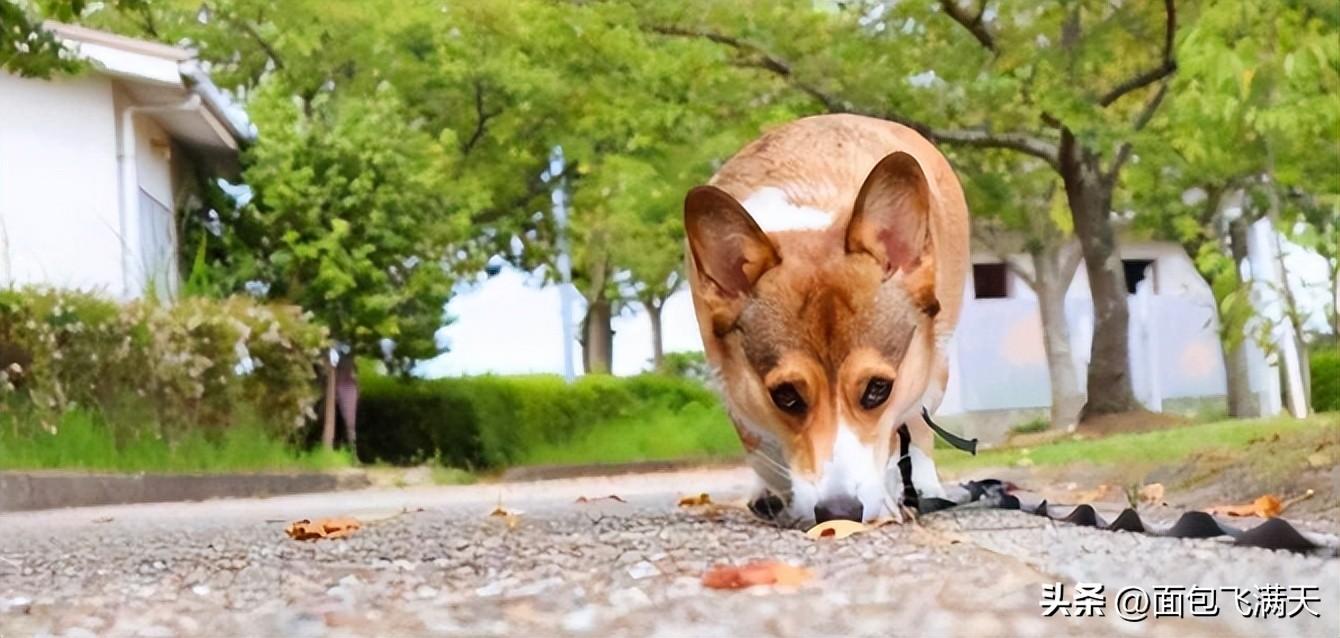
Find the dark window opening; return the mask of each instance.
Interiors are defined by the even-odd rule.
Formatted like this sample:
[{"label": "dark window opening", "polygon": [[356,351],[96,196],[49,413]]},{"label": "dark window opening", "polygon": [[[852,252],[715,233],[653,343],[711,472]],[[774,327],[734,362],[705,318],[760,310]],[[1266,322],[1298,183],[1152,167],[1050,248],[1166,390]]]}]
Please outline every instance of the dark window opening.
[{"label": "dark window opening", "polygon": [[993,263],[991,264],[973,264],[973,271],[974,291],[976,299],[1008,298],[1008,284],[1007,269],[1004,263]]},{"label": "dark window opening", "polygon": [[1152,272],[1148,269],[1154,262],[1148,259],[1127,259],[1122,261],[1128,294],[1136,294],[1138,284],[1146,278],[1147,273]]}]

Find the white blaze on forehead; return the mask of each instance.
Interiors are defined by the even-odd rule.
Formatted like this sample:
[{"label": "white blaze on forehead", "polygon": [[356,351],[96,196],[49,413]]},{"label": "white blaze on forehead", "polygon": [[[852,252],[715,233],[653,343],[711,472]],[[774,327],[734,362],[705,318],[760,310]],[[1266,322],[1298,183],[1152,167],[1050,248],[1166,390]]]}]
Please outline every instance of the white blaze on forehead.
[{"label": "white blaze on forehead", "polygon": [[756,191],[741,203],[764,232],[775,232],[801,230],[818,230],[827,228],[832,225],[833,216],[824,210],[793,204],[782,189],[774,187],[765,187]]}]

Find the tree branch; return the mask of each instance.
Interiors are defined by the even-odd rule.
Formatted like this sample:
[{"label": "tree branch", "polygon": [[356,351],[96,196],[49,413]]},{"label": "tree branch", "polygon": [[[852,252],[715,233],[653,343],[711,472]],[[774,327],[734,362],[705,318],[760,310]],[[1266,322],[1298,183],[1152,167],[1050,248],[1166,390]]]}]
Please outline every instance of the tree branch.
[{"label": "tree branch", "polygon": [[1008,251],[1002,250],[1003,246],[994,229],[988,229],[983,221],[971,226],[971,235],[978,244],[984,246],[989,253],[1004,265],[1008,270],[1016,275],[1032,290],[1037,291],[1037,282],[1034,276],[1005,255]]},{"label": "tree branch", "polygon": [[711,31],[664,25],[651,25],[644,28],[655,33],[668,36],[703,39],[729,47],[748,57],[742,65],[767,71],[815,99],[830,113],[850,113],[885,119],[911,128],[933,142],[980,148],[993,148],[1013,150],[1042,159],[1055,169],[1058,165],[1058,146],[1053,142],[1041,137],[1024,133],[993,133],[982,127],[974,129],[948,130],[936,129],[925,123],[894,112],[868,110],[857,108],[849,102],[800,80],[794,72],[791,64],[755,44],[736,37]]},{"label": "tree branch", "polygon": [[475,96],[474,102],[477,119],[475,128],[470,138],[462,144],[462,155],[468,155],[483,137],[488,121],[501,113],[501,109],[489,112],[484,109],[483,82],[476,78],[474,82]]},{"label": "tree branch", "polygon": [[[1132,126],[1132,133],[1137,133],[1145,127],[1151,119],[1166,95],[1169,86],[1169,82],[1164,82],[1146,104]],[[1110,168],[1103,178],[1110,182],[1114,180],[1129,157],[1132,150],[1132,144],[1129,140],[1121,144]]]},{"label": "tree branch", "polygon": [[976,15],[971,15],[955,0],[941,0],[940,4],[946,14],[962,26],[986,49],[994,54],[999,52],[993,36],[987,28],[983,21],[983,17],[986,3],[982,3]]},{"label": "tree branch", "polygon": [[1177,68],[1175,57],[1174,44],[1176,28],[1176,17],[1175,0],[1164,0],[1165,10],[1165,34],[1162,59],[1159,65],[1136,75],[1119,84],[1099,98],[1100,106],[1107,107],[1127,94],[1170,76]]}]

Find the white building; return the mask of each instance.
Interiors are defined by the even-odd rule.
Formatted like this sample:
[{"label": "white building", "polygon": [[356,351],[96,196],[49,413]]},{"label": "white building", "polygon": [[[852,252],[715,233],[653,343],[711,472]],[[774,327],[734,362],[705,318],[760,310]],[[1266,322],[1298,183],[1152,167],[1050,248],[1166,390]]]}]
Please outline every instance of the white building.
[{"label": "white building", "polygon": [[0,286],[39,284],[98,291],[124,299],[151,293],[169,297],[175,294],[180,276],[177,261],[178,210],[192,193],[199,174],[224,174],[236,170],[239,144],[252,136],[244,116],[220,93],[187,50],[68,25],[49,23],[45,25],[74,53],[91,64],[82,74],[45,79],[17,77],[0,71]]}]

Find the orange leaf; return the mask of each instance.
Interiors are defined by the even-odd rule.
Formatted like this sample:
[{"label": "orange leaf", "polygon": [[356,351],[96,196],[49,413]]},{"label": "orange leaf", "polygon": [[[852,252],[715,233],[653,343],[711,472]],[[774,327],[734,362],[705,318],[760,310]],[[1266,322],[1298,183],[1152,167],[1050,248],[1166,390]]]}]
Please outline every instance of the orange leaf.
[{"label": "orange leaf", "polygon": [[1139,491],[1139,496],[1141,501],[1153,503],[1158,503],[1164,501],[1165,487],[1160,483],[1153,483],[1142,486]]},{"label": "orange leaf", "polygon": [[797,586],[811,579],[812,575],[807,569],[776,561],[756,561],[742,566],[717,565],[704,574],[702,581],[703,586],[714,589],[740,589],[753,586],[770,585]]},{"label": "orange leaf", "polygon": [[1280,499],[1276,496],[1271,494],[1265,494],[1249,504],[1216,506],[1208,509],[1208,513],[1213,514],[1242,517],[1253,516],[1264,518],[1273,518],[1282,513],[1284,506]]},{"label": "orange leaf", "polygon": [[286,535],[295,540],[313,540],[325,538],[340,538],[348,536],[361,528],[361,524],[358,520],[351,517],[337,517],[331,518],[319,519],[315,522],[305,519],[293,522],[285,529]]},{"label": "orange leaf", "polygon": [[708,493],[701,493],[695,496],[686,496],[680,499],[678,503],[678,507],[693,507],[711,505],[712,501]]}]

